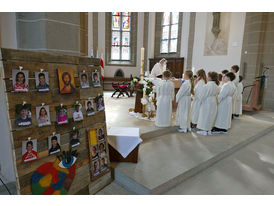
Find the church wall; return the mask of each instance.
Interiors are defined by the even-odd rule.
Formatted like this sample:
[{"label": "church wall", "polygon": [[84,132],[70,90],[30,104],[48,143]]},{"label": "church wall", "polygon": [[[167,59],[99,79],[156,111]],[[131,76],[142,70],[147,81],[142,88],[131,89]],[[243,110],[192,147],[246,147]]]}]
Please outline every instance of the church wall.
[{"label": "church wall", "polygon": [[14,12],[0,12],[0,47],[16,49],[17,47],[16,27],[16,13]]},{"label": "church wall", "polygon": [[195,27],[195,32],[193,49],[192,62],[192,70],[196,71],[201,68],[205,69],[206,72],[211,71],[215,71],[220,72],[224,69],[230,69],[231,66],[235,64],[240,64],[241,58],[242,43],[243,39],[245,20],[245,13],[231,13],[230,27],[229,31],[228,44],[227,55],[217,56],[205,56],[204,53],[206,32],[207,18],[208,13],[196,12]]}]

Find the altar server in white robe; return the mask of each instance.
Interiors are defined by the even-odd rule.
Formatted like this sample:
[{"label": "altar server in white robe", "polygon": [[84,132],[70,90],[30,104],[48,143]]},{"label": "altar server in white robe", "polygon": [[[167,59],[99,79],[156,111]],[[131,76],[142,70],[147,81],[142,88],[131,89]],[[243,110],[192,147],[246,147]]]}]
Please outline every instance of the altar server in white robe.
[{"label": "altar server in white robe", "polygon": [[178,132],[186,133],[187,131],[191,132],[190,119],[191,99],[191,94],[194,94],[194,83],[193,72],[189,70],[184,72],[183,80],[184,79],[185,80],[182,84],[179,90],[176,95],[176,102],[178,103],[176,115],[176,126],[179,126]]},{"label": "altar server in white robe", "polygon": [[242,82],[243,78],[240,74],[239,79],[239,83],[236,90],[237,90],[237,93],[235,99],[235,113],[234,118],[237,119],[239,118],[239,115],[242,115],[242,96],[243,88],[243,84]]},{"label": "altar server in white robe", "polygon": [[154,66],[151,71],[151,77],[154,78],[162,78],[163,72],[166,71],[166,62],[167,62],[164,58],[162,59],[157,63]]},{"label": "altar server in white robe", "polygon": [[217,113],[217,101],[216,97],[218,94],[219,89],[218,86],[218,74],[215,72],[209,72],[208,75],[207,80],[207,84],[203,87],[201,100],[201,104],[198,121],[197,128],[201,130],[196,132],[199,134],[204,135],[211,135],[211,130],[214,125]]},{"label": "altar server in white robe", "polygon": [[[235,75],[235,79],[233,81],[234,84],[237,89],[239,82],[239,66],[237,65],[233,65],[231,68],[231,73],[232,71]],[[233,100],[231,101],[233,101],[232,105],[233,103],[232,110],[232,118],[234,118],[236,113],[236,106],[237,102],[236,101],[237,97],[237,93],[236,90],[233,96]]]},{"label": "altar server in white robe", "polygon": [[218,100],[218,104],[217,115],[215,125],[213,129],[212,128],[212,133],[221,133],[226,134],[228,129],[231,127],[232,104],[232,99],[236,88],[233,82],[232,82],[235,78],[235,74],[231,72],[225,74],[223,81],[224,83],[221,89],[220,93],[217,98]]},{"label": "altar server in white robe", "polygon": [[171,76],[171,72],[166,70],[163,74],[164,79],[162,80],[158,86],[156,86],[157,104],[156,102],[157,107],[155,125],[159,127],[167,127],[171,126],[172,112],[172,102],[174,98],[174,83],[170,80]]},{"label": "altar server in white robe", "polygon": [[197,74],[197,78],[195,81],[194,93],[193,97],[192,110],[191,108],[192,113],[191,128],[195,129],[197,126],[199,115],[200,107],[201,103],[202,91],[203,87],[207,82],[205,70],[201,69],[197,71],[196,76]]}]

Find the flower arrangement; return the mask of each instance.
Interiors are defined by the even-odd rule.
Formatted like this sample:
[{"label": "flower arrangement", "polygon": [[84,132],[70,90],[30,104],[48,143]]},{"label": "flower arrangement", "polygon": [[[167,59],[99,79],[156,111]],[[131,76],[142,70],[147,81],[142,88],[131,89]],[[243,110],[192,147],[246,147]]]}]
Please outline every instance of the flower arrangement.
[{"label": "flower arrangement", "polygon": [[145,78],[143,83],[140,82],[141,79],[138,77],[134,76],[132,79],[132,84],[135,90],[140,91],[138,92],[143,92],[143,89],[146,88],[146,95],[149,95],[153,90],[153,86],[154,86],[152,82],[148,80],[145,80]]}]

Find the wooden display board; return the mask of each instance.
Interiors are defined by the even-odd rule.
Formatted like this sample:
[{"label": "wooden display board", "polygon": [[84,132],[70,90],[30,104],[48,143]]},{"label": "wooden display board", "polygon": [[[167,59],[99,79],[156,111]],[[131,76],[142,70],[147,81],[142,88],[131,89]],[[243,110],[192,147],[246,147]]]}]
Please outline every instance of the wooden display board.
[{"label": "wooden display board", "polygon": [[[91,83],[91,78],[92,72],[98,71],[100,75],[100,59],[56,54],[41,52],[35,52],[2,48],[0,51],[0,67],[6,90],[6,102],[8,109],[8,116],[10,135],[12,145],[17,187],[19,194],[31,194],[31,179],[34,172],[38,167],[47,162],[54,162],[56,159],[56,155],[49,155],[48,148],[48,137],[55,133],[60,135],[60,145],[62,150],[68,150],[70,146],[70,133],[73,128],[78,129],[80,136],[80,145],[72,149],[77,149],[79,154],[76,163],[76,173],[68,194],[89,194],[91,189],[92,179],[91,166],[88,136],[88,131],[98,125],[105,124],[105,110],[97,111],[95,105],[95,114],[91,116],[86,116],[85,105],[85,101],[90,100],[96,105],[94,98],[99,94],[103,95],[103,87],[93,87]],[[69,94],[61,94],[59,90],[57,69],[73,69],[75,84],[75,89],[73,93]],[[22,66],[24,71],[29,70],[29,92],[23,93],[18,93],[13,91],[12,76],[12,70],[18,68]],[[15,106],[24,102],[31,105],[32,125],[25,127],[18,127],[15,122]],[[38,160],[26,163],[22,163],[22,142],[27,140],[28,136],[33,139],[37,139],[37,144]],[[42,69],[49,74],[49,80],[50,92],[38,92],[35,86],[35,72],[39,72]],[[41,106],[41,102],[49,106],[50,117],[51,125],[38,127],[36,116],[36,107]],[[55,107],[61,105],[67,106],[68,119],[68,123],[64,125],[58,125],[56,121],[56,114]],[[84,119],[77,122],[73,121],[73,106],[77,100],[83,106],[82,111]],[[90,84],[90,88],[83,89],[80,87],[79,72],[85,71],[88,75]],[[108,174],[109,178],[104,178],[105,184],[99,186],[93,185],[99,190],[106,184],[111,181],[109,168],[102,174]],[[105,137],[105,143],[107,146],[107,137]],[[106,152],[108,155],[108,147]],[[105,129],[105,135],[107,134]]]}]

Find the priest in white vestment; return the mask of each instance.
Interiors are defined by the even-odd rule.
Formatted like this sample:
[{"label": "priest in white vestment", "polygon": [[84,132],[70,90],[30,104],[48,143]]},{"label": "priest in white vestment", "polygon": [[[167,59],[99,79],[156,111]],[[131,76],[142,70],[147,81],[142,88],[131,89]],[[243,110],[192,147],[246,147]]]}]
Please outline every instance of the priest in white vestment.
[{"label": "priest in white vestment", "polygon": [[164,58],[162,59],[157,63],[154,66],[151,71],[151,77],[154,78],[162,78],[163,72],[166,71],[166,61]]}]

